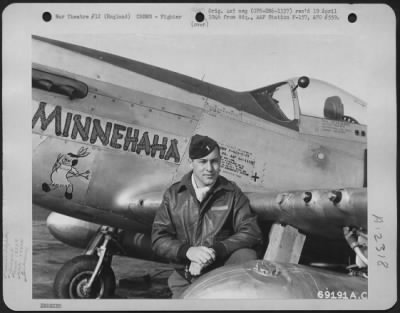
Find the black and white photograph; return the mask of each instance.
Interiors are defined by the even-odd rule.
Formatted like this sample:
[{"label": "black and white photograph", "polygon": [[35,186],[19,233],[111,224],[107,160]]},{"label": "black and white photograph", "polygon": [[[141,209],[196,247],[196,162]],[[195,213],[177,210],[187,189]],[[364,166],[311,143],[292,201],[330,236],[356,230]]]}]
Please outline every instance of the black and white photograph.
[{"label": "black and white photograph", "polygon": [[[388,309],[396,303],[396,144],[395,13],[388,5],[307,4],[208,4],[121,4],[117,5],[49,4],[15,4],[4,11],[3,73],[4,177],[3,216],[3,298],[10,310],[119,310],[318,309]],[[28,28],[16,29],[15,12],[22,10]]]}]

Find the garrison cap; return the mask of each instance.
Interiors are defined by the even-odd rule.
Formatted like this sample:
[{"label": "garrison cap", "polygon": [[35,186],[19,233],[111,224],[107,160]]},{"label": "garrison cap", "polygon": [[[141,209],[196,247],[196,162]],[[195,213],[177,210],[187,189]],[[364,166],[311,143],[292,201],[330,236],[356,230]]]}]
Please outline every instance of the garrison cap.
[{"label": "garrison cap", "polygon": [[196,134],[191,139],[191,141],[189,149],[189,155],[190,159],[198,159],[206,156],[212,152],[217,146],[219,150],[219,146],[216,141],[209,137]]}]

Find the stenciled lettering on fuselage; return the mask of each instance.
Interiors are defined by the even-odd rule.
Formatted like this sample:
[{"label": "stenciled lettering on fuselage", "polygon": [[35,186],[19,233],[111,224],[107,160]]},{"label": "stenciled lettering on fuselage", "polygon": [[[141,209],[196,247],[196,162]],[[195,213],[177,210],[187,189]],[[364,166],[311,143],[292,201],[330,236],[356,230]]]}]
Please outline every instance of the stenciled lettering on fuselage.
[{"label": "stenciled lettering on fuselage", "polygon": [[133,152],[141,156],[148,156],[153,158],[157,158],[171,162],[179,163],[181,158],[180,153],[183,149],[184,138],[165,134],[160,134],[160,132],[155,130],[110,120],[79,112],[75,112],[58,105],[53,105],[49,103],[33,101],[34,113],[32,119],[32,128],[34,132],[41,134],[59,137],[93,145],[129,152]]},{"label": "stenciled lettering on fuselage", "polygon": [[[257,174],[256,164],[256,160],[254,155],[251,151],[247,151],[231,145],[220,143],[221,153],[221,173],[232,179],[237,180],[241,180],[246,183],[262,183],[264,179]],[[263,172],[259,170],[259,173]],[[261,180],[257,180],[261,178]]]}]

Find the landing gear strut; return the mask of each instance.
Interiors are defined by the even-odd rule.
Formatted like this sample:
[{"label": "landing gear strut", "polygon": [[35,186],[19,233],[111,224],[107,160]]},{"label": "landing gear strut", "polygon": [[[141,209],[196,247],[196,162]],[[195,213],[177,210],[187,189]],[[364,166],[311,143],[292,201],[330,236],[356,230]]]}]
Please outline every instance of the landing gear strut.
[{"label": "landing gear strut", "polygon": [[116,249],[123,250],[118,241],[117,232],[114,228],[102,226],[87,249],[84,255],[77,256],[64,264],[57,274],[53,286],[55,297],[60,298],[70,298],[74,299],[85,298],[109,298],[113,296],[116,286],[116,282],[114,273],[111,267],[112,256]]}]

